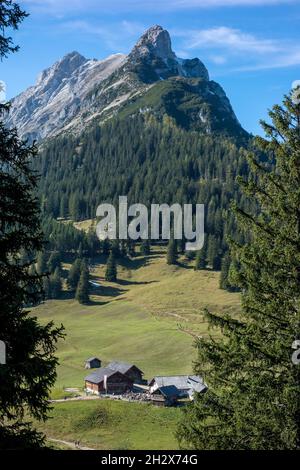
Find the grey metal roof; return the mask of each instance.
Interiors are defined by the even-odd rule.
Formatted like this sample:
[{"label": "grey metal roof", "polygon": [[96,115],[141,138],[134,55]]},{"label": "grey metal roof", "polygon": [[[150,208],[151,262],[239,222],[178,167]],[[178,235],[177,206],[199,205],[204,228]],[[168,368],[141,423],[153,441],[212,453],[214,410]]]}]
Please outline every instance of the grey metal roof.
[{"label": "grey metal roof", "polygon": [[97,384],[101,383],[104,379],[105,376],[109,377],[115,374],[116,372],[116,370],[109,369],[108,367],[103,367],[85,377],[85,381],[91,382],[92,383]]},{"label": "grey metal roof", "polygon": [[158,376],[153,378],[150,385],[154,380],[158,387],[159,388],[169,386],[175,386],[179,390],[188,390],[190,389],[198,391],[202,391],[207,388],[203,381],[202,377],[191,375],[193,376],[186,376]]},{"label": "grey metal roof", "polygon": [[176,386],[172,385],[168,386],[165,386],[161,387],[158,389],[166,398],[173,397],[179,397],[181,392],[180,391]]},{"label": "grey metal roof", "polygon": [[125,363],[126,362],[112,361],[107,367],[113,370],[118,371],[124,374],[125,374],[133,367],[135,367],[141,372],[139,368],[133,364]]}]

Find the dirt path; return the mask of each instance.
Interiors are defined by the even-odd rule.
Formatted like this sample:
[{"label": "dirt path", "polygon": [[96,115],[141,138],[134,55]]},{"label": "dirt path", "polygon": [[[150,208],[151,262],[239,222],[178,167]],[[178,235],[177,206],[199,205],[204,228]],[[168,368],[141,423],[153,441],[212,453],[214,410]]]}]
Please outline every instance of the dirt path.
[{"label": "dirt path", "polygon": [[71,449],[75,450],[92,451],[96,450],[97,449],[81,446],[77,446],[76,447],[75,442],[71,442],[63,440],[56,439],[47,437],[47,440],[51,442],[62,444],[70,448]]},{"label": "dirt path", "polygon": [[92,396],[84,396],[72,397],[68,397],[64,399],[64,398],[62,399],[50,400],[51,403],[60,403],[70,401],[77,401],[88,400],[92,400],[99,399],[99,397],[95,395],[90,395]]}]

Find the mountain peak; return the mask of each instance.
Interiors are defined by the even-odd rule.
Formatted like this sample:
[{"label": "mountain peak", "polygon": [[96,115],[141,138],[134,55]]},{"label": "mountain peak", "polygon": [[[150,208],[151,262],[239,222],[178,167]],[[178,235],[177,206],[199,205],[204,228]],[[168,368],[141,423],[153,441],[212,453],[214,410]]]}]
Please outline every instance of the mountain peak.
[{"label": "mountain peak", "polygon": [[[159,25],[154,25],[145,32],[138,41],[131,52],[128,57],[129,61],[135,66],[143,64],[142,71],[148,70],[146,80],[155,81],[168,78],[172,76],[180,76],[188,78],[202,78],[209,81],[209,75],[207,70],[203,63],[198,58],[190,59],[182,59],[178,58],[172,48],[171,39],[168,31]],[[142,77],[143,81],[146,78]]]},{"label": "mountain peak", "polygon": [[154,25],[147,30],[141,37],[135,46],[132,52],[143,56],[151,53],[156,56],[164,60],[169,59],[174,59],[176,58],[175,54],[172,50],[171,43],[171,39],[168,31],[163,28],[159,25]]}]

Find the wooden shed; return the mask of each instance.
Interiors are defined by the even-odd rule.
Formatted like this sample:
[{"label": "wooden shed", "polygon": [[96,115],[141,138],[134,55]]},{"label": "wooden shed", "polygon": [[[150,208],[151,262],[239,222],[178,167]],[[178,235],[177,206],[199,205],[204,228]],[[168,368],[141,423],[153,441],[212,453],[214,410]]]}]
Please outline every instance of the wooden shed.
[{"label": "wooden shed", "polygon": [[91,357],[85,361],[85,369],[92,369],[101,368],[102,362],[99,358],[95,357]]}]

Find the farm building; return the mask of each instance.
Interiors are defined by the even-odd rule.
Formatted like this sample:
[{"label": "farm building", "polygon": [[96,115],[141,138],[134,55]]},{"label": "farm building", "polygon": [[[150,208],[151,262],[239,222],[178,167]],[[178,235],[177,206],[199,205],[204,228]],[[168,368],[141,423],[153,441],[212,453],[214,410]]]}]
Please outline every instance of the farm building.
[{"label": "farm building", "polygon": [[173,403],[179,399],[189,398],[189,399],[193,400],[193,396],[195,392],[201,393],[206,391],[207,387],[200,376],[157,376],[152,379],[149,384],[149,391],[155,401],[155,396],[159,396],[163,397],[166,402],[173,402]]},{"label": "farm building", "polygon": [[87,359],[85,362],[85,369],[91,369],[100,368],[102,364],[101,360],[96,357],[94,357]]},{"label": "farm building", "polygon": [[143,372],[136,366],[135,365],[122,362],[114,361],[114,362],[109,363],[108,368],[115,370],[125,375],[131,380],[135,383],[142,383],[143,381]]},{"label": "farm building", "polygon": [[172,385],[168,385],[170,386],[165,386],[157,388],[151,395],[151,399],[152,403],[161,406],[171,406],[175,404],[177,404],[176,403],[180,397],[180,390],[178,390],[176,386]]},{"label": "farm building", "polygon": [[133,386],[133,381],[125,375],[118,371],[108,368],[101,368],[98,370],[85,377],[85,391],[95,394],[107,393],[110,394],[121,394],[132,390]]}]

